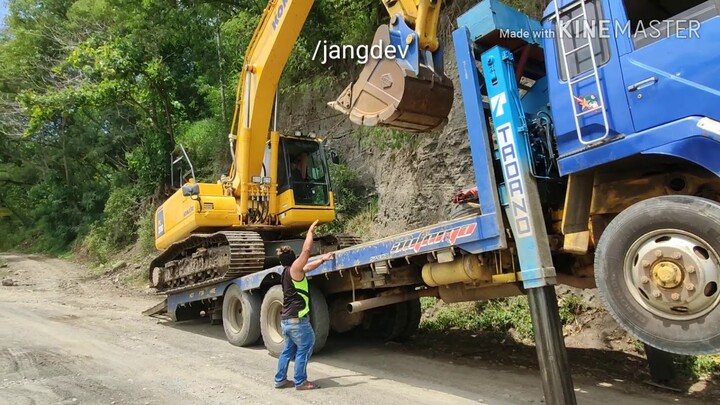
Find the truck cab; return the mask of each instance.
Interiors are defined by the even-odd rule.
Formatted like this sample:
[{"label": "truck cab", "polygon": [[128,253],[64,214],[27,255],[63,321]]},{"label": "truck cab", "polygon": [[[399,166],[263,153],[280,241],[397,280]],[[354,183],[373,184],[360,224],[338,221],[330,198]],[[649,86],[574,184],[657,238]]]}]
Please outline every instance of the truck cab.
[{"label": "truck cab", "polygon": [[[669,155],[688,160],[718,174],[720,167],[711,159],[697,155],[700,150],[720,147],[717,129],[711,130],[712,143],[703,134],[708,127],[717,128],[720,117],[720,66],[716,62],[716,52],[720,36],[720,2],[713,0],[670,1],[666,0],[593,0],[582,2],[571,0],[560,0],[550,3],[543,16],[543,46],[545,54],[550,100],[555,127],[560,171],[563,176],[637,153]],[[559,6],[562,36],[559,31],[554,4]]]}]

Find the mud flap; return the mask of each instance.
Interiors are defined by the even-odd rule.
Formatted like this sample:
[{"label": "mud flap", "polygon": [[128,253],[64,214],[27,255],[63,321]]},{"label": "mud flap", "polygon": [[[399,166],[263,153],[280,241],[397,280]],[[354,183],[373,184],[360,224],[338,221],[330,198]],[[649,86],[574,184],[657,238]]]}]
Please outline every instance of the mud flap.
[{"label": "mud flap", "polygon": [[[399,54],[396,59],[369,59],[356,82],[348,86],[334,102],[327,103],[334,109],[348,115],[351,121],[359,125],[370,126],[382,126],[409,132],[426,132],[442,126],[446,123],[454,98],[454,90],[452,82],[442,71],[442,65],[434,70],[423,63],[417,64],[417,72],[413,68],[414,63],[406,63]],[[388,25],[382,25],[376,31],[373,45],[384,47],[392,44]]]}]

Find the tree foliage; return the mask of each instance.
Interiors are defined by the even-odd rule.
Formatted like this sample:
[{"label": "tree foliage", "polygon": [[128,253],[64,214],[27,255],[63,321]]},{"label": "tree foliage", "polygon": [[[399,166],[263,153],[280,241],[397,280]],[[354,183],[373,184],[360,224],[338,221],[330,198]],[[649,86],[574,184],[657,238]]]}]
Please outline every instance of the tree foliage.
[{"label": "tree foliage", "polygon": [[[0,32],[0,215],[1,248],[20,248],[60,252],[80,242],[98,258],[141,237],[149,240],[150,211],[168,195],[169,154],[178,142],[186,145],[200,180],[212,181],[229,168],[227,139],[237,80],[244,61],[244,53],[266,4],[264,0],[7,0],[9,11]],[[389,20],[379,0],[317,0],[281,78],[281,92],[327,91],[327,85],[356,75],[360,67],[352,61],[333,61],[330,66],[311,60],[315,46],[321,39],[333,44],[369,43],[377,26]],[[352,213],[356,199],[340,173],[338,196],[347,194],[346,212]],[[544,1],[514,0],[512,4],[536,14]],[[392,146],[404,140],[403,134],[394,134]]]},{"label": "tree foliage", "polygon": [[[9,12],[0,35],[0,203],[0,230],[7,236],[0,243],[0,248],[18,248],[60,252],[80,242],[99,259],[136,239],[139,232],[146,241],[148,211],[167,196],[168,156],[178,142],[184,144],[193,158],[199,179],[213,182],[228,166],[227,135],[238,73],[242,67],[245,50],[266,3],[255,0],[43,0],[9,0]],[[294,91],[349,70],[347,65],[323,66],[310,60],[315,44],[322,39],[338,43],[368,42],[378,21],[379,2],[372,0],[317,1],[288,63],[281,85],[285,91]]]}]

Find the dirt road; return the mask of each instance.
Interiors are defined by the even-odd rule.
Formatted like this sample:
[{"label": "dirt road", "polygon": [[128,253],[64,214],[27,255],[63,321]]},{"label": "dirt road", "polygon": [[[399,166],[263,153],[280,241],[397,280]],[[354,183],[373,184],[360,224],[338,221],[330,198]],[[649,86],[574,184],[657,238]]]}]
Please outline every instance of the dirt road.
[{"label": "dirt road", "polygon": [[[331,340],[325,351],[313,358],[309,368],[310,377],[322,386],[320,390],[308,392],[273,389],[272,380],[276,363],[262,347],[238,348],[225,342],[222,327],[200,322],[172,324],[141,316],[141,311],[157,303],[158,298],[117,287],[106,279],[88,276],[89,272],[72,263],[43,257],[5,254],[8,267],[0,270],[17,282],[17,286],[0,286],[0,404],[261,404],[304,403],[460,404],[466,403],[510,404],[541,403],[542,396],[538,372],[528,369],[505,368],[490,364],[474,366],[458,365],[446,359],[430,359],[380,344]],[[576,376],[575,383],[579,404],[633,404],[701,403],[696,401],[620,381],[604,381]]]}]

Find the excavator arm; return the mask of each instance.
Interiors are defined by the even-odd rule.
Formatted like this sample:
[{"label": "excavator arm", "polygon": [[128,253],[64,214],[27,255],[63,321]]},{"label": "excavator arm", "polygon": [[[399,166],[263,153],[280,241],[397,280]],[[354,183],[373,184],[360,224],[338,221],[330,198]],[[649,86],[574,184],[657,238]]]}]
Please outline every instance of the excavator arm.
[{"label": "excavator arm", "polygon": [[442,0],[386,0],[382,2],[386,8],[390,16],[399,16],[410,26],[414,26],[419,39],[421,48],[435,52],[439,47],[439,41],[437,37],[437,30]]},{"label": "excavator arm", "polygon": [[[391,60],[372,60],[367,63],[356,83],[350,86],[333,107],[350,115],[352,121],[364,125],[381,125],[418,132],[433,129],[445,121],[453,100],[452,82],[442,73],[441,49],[436,34],[442,0],[382,0],[391,16],[391,24],[379,27],[375,41],[383,40],[387,44],[408,47],[404,57]],[[229,175],[221,181],[228,193],[237,196],[240,216],[247,215],[250,198],[260,186],[264,155],[268,137],[271,141],[271,158],[270,177],[273,185],[276,181],[279,135],[274,128],[270,131],[279,79],[313,4],[314,0],[270,0],[264,12],[247,49],[236,96],[236,105],[229,137],[233,159]],[[278,213],[274,203],[275,191],[273,186],[270,195],[270,213]]]},{"label": "excavator arm", "polygon": [[381,26],[377,29],[373,43],[383,48],[389,44],[398,50],[397,55],[404,55],[393,59],[369,59],[355,83],[348,86],[335,101],[329,103],[330,107],[349,116],[350,120],[358,125],[387,127],[409,132],[426,132],[446,124],[455,94],[452,83],[443,71],[442,48],[437,37],[437,32],[442,0],[382,0],[391,17],[390,24]]}]

